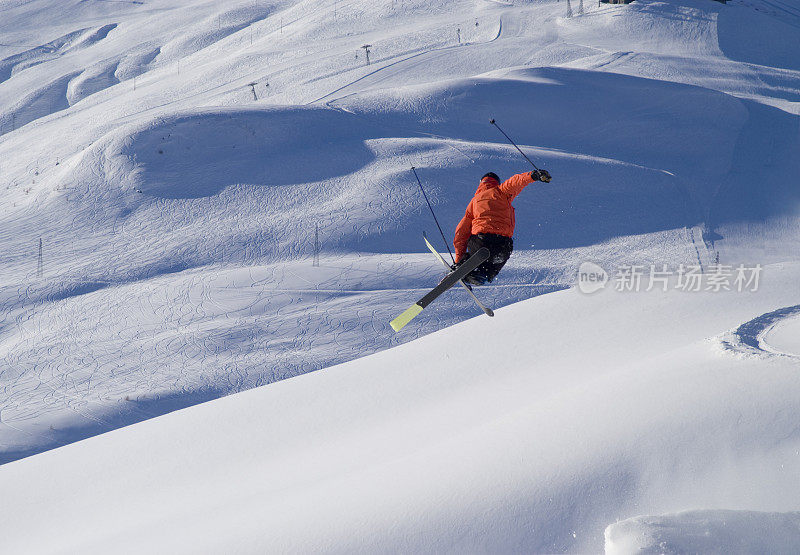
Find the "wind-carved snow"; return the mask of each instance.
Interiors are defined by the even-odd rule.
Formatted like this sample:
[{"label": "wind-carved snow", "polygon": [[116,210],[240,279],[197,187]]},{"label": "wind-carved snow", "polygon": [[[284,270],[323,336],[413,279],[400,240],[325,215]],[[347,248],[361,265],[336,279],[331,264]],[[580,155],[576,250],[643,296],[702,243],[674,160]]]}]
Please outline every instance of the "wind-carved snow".
[{"label": "wind-carved snow", "polygon": [[117,23],[111,23],[95,29],[83,29],[72,32],[47,43],[0,60],[0,82],[10,79],[15,74],[26,69],[64,55],[73,51],[88,47],[106,38],[109,33],[117,27]]}]

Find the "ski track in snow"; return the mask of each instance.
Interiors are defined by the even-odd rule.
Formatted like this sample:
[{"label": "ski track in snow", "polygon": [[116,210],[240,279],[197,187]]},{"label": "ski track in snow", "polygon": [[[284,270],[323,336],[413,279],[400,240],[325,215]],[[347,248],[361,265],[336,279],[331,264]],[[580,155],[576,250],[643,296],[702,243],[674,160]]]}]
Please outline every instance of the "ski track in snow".
[{"label": "ski track in snow", "polygon": [[800,359],[800,350],[793,352],[787,352],[772,346],[769,342],[769,336],[771,332],[782,325],[785,325],[800,316],[800,305],[781,308],[761,315],[743,324],[722,338],[721,342],[724,348],[733,352],[764,356],[780,356]]},{"label": "ski track in snow", "polygon": [[[33,286],[21,292],[21,298],[37,298],[33,305],[24,302],[4,331],[14,332],[12,344],[2,344],[2,424],[31,436],[28,453],[105,431],[205,399],[229,394],[333,365],[424,335],[477,312],[472,302],[458,291],[447,292],[415,327],[396,337],[387,326],[397,309],[422,295],[426,287],[387,289],[337,289],[330,286],[351,283],[355,276],[375,273],[350,257],[323,256],[318,269],[307,262],[245,268],[200,268],[129,284],[75,283],[76,294],[60,300],[50,300]],[[374,258],[377,269],[390,281],[392,275],[418,276],[417,283],[432,283],[441,272],[423,254],[412,265],[396,256]],[[485,289],[477,291],[489,302],[501,299],[506,303],[564,287],[558,284],[507,284],[493,294]],[[58,423],[65,410],[78,419],[63,430]],[[309,281],[309,289],[287,288],[285,284]],[[40,430],[39,422],[55,422],[48,430]],[[328,278],[315,283],[319,272]]]}]

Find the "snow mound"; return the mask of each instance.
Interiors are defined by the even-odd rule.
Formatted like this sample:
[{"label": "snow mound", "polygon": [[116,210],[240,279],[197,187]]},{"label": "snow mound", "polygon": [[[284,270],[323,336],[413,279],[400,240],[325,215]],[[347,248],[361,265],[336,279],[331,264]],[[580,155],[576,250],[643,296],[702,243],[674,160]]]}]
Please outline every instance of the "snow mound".
[{"label": "snow mound", "polygon": [[718,554],[722,555],[766,553],[777,554],[791,554],[800,552],[800,512],[787,513],[721,510],[700,510],[660,516],[641,516],[618,522],[608,527],[605,532],[605,555],[625,555],[634,553],[672,555],[691,553]]},{"label": "snow mound", "polygon": [[[218,194],[227,186],[241,184],[277,186],[314,183],[355,173],[375,159],[375,154],[365,144],[366,139],[376,136],[375,126],[344,112],[315,107],[259,110],[228,110],[186,114],[152,123],[142,130],[128,134],[131,138],[118,154],[135,160],[136,186],[142,193],[165,198],[199,198]],[[326,197],[324,189],[315,195],[310,187],[306,198],[323,202]]]}]

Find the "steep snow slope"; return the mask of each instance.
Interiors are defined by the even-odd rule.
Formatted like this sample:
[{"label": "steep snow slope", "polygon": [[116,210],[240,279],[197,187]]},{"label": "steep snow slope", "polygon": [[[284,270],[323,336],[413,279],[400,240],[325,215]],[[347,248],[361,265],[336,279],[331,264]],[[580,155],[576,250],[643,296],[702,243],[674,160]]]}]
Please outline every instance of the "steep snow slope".
[{"label": "steep snow slope", "polygon": [[765,267],[761,289],[755,293],[616,292],[613,288],[589,297],[572,288],[500,309],[489,327],[480,317],[382,353],[177,412],[3,466],[0,478],[4,543],[10,551],[43,552],[170,551],[327,552],[598,552],[603,548],[603,529],[617,519],[703,507],[785,512],[798,510],[800,468],[797,395],[800,379],[796,360],[772,355],[744,356],[724,346],[725,331],[795,300],[800,264]]},{"label": "steep snow slope", "polygon": [[[800,75],[787,46],[798,37],[793,21],[738,5],[693,0],[605,6],[566,20],[563,3],[431,2],[153,2],[134,4],[38,1],[2,4],[0,57],[1,165],[0,286],[0,461],[8,461],[189,405],[349,360],[419,337],[477,313],[460,291],[450,293],[398,337],[385,324],[439,278],[439,268],[419,240],[421,230],[435,231],[408,166],[417,166],[446,230],[453,230],[480,175],[491,169],[505,176],[527,167],[486,120],[494,116],[556,179],[551,185],[532,187],[519,198],[516,251],[499,284],[478,293],[492,306],[501,306],[570,285],[578,263],[594,259],[610,271],[621,264],[710,264],[718,252],[723,263],[797,260],[798,244],[798,97]],[[773,48],[736,46],[743,27]],[[320,268],[311,265],[316,234],[323,245]],[[365,66],[362,44],[372,44],[371,65]],[[38,275],[38,244],[42,240],[42,276]]]}]

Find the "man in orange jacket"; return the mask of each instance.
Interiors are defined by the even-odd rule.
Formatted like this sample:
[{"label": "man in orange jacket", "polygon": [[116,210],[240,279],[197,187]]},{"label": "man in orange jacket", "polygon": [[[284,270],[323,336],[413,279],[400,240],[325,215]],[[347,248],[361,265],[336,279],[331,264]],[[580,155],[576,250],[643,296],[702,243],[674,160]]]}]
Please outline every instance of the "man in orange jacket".
[{"label": "man in orange jacket", "polygon": [[467,276],[464,281],[472,285],[482,285],[493,280],[501,270],[513,251],[513,236],[515,225],[515,213],[512,202],[526,186],[535,181],[550,182],[552,176],[545,170],[537,170],[513,176],[501,184],[497,175],[491,171],[484,175],[476,192],[455,232],[454,244],[455,250],[455,262],[454,269],[482,247],[487,247],[491,254],[488,260]]}]

